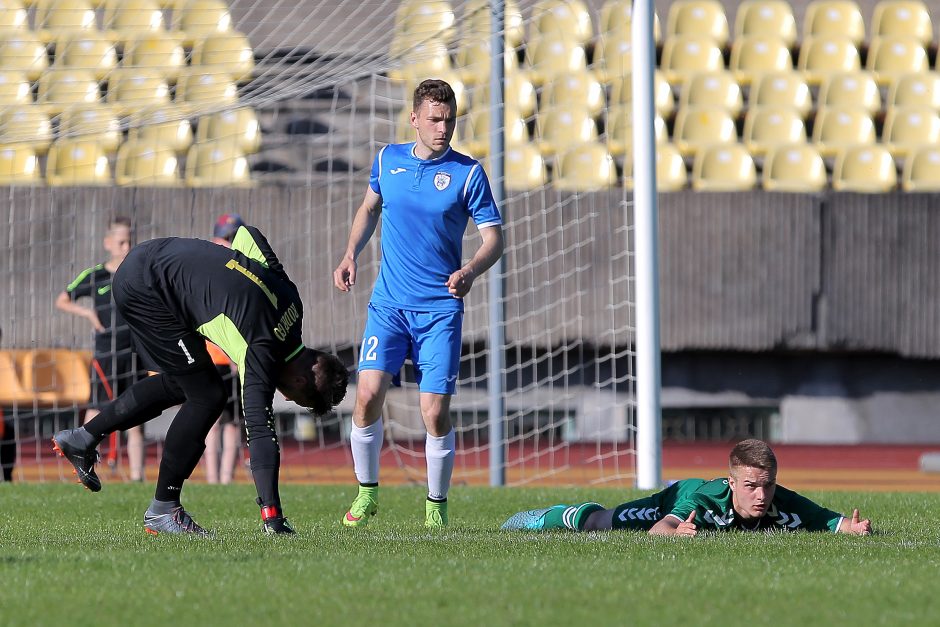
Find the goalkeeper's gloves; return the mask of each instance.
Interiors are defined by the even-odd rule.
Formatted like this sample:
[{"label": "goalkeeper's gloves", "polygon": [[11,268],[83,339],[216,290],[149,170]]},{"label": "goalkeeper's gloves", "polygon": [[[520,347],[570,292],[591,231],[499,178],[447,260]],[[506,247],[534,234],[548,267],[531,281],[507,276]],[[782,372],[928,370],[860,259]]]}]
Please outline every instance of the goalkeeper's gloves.
[{"label": "goalkeeper's gloves", "polygon": [[263,523],[262,529],[265,533],[270,535],[281,534],[295,534],[294,530],[288,521],[282,514],[279,508],[274,506],[262,506],[260,498],[256,500],[261,508],[261,515]]}]

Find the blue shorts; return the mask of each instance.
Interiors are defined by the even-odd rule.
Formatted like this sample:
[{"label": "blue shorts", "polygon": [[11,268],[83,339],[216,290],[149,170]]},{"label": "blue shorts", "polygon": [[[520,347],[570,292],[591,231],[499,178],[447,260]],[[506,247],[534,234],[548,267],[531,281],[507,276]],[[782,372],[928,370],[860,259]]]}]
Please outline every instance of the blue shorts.
[{"label": "blue shorts", "polygon": [[395,375],[399,373],[406,358],[411,358],[415,369],[416,378],[420,391],[441,394],[451,394],[455,392],[461,354],[462,312],[417,312],[370,304],[360,352],[358,370],[380,370]]}]

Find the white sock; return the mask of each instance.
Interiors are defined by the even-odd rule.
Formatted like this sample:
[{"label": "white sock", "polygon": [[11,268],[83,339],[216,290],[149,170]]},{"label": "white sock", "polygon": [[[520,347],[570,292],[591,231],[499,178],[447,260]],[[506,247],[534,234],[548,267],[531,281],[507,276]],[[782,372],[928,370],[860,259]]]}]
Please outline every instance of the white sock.
[{"label": "white sock", "polygon": [[379,469],[379,458],[384,438],[383,421],[381,417],[374,423],[362,429],[353,423],[350,438],[351,447],[356,477],[361,484],[378,483]]},{"label": "white sock", "polygon": [[428,434],[426,438],[426,447],[425,451],[427,467],[428,493],[429,498],[436,500],[442,500],[447,498],[454,464],[455,452],[455,432],[452,428],[447,435],[440,437],[435,437]]}]

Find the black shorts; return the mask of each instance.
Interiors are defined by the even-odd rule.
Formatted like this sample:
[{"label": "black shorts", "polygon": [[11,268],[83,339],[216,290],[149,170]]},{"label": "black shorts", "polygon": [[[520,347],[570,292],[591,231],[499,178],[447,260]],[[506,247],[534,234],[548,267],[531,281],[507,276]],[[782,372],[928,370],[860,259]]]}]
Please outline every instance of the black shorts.
[{"label": "black shorts", "polygon": [[100,355],[96,354],[91,365],[91,392],[90,407],[98,408],[117,397],[135,383],[149,375],[147,371],[141,367],[138,356],[131,351],[123,351],[116,354]]},{"label": "black shorts", "polygon": [[164,288],[156,282],[148,269],[148,247],[145,243],[131,250],[112,278],[112,291],[115,303],[131,331],[135,348],[147,367],[169,374],[181,374],[214,367],[205,345],[205,339],[178,319],[167,305],[168,301],[174,300],[174,295],[164,293]]}]

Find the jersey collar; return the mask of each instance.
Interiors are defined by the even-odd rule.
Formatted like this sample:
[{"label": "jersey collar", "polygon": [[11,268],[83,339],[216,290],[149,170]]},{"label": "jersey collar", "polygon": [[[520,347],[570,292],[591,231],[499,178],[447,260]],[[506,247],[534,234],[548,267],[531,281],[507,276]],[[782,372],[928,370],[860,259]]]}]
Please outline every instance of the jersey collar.
[{"label": "jersey collar", "polygon": [[447,157],[453,148],[449,145],[446,151],[440,156],[436,158],[432,159],[421,159],[416,156],[415,151],[416,146],[416,142],[411,144],[410,155],[416,160],[423,163],[431,163],[439,161]]}]

